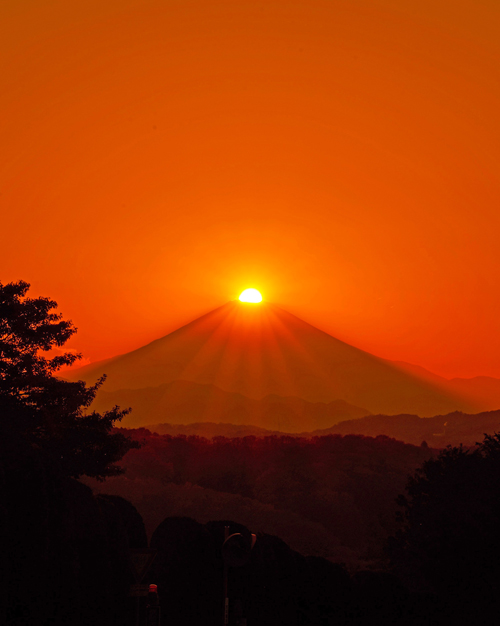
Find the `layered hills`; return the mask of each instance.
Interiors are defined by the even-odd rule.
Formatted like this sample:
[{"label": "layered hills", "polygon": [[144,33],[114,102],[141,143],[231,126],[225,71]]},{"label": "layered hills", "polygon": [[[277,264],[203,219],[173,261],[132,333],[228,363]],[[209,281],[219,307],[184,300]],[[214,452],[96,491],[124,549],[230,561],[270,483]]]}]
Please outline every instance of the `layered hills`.
[{"label": "layered hills", "polygon": [[425,441],[429,447],[442,448],[448,445],[456,446],[462,444],[466,446],[473,446],[483,440],[485,434],[491,434],[500,431],[500,410],[472,414],[467,414],[460,412],[454,412],[444,415],[439,415],[429,418],[422,418],[416,415],[373,415],[358,419],[343,421],[327,429],[315,431],[313,435],[318,436],[330,434],[357,434],[374,437],[385,435],[414,445],[418,445]]},{"label": "layered hills", "polygon": [[213,385],[204,385],[181,380],[177,380],[157,387],[100,392],[93,407],[97,410],[108,410],[117,405],[123,407],[133,407],[133,412],[123,420],[123,426],[137,427],[164,421],[166,416],[174,418],[176,423],[186,425],[191,423],[194,416],[197,421],[241,425],[251,424],[257,427],[293,433],[303,430],[305,424],[309,428],[316,429],[327,428],[343,420],[355,419],[368,415],[369,411],[349,404],[343,400],[335,400],[329,403],[309,402],[297,397],[270,395],[258,400],[233,392],[226,392]]},{"label": "layered hills", "polygon": [[[69,377],[92,383],[103,374],[107,375],[106,385],[96,399],[101,408],[112,402],[132,407],[133,412],[127,422],[128,426],[150,424],[156,421],[178,423],[206,421],[228,421],[238,424],[246,423],[287,430],[312,430],[336,423],[342,419],[356,418],[371,413],[397,414],[406,413],[430,416],[456,410],[475,411],[476,405],[464,396],[432,380],[426,380],[399,366],[343,342],[272,304],[249,305],[238,302],[229,302],[171,333],[132,352],[73,371]],[[276,416],[270,424],[271,412]]]},{"label": "layered hills", "polygon": [[472,446],[483,440],[484,435],[500,431],[500,410],[472,414],[458,412],[426,418],[408,414],[394,415],[371,415],[360,418],[342,421],[328,428],[296,433],[262,428],[251,425],[237,425],[222,423],[204,422],[192,423],[187,425],[179,424],[162,423],[145,426],[147,429],[158,434],[175,436],[182,435],[203,437],[209,439],[216,437],[237,438],[252,436],[258,437],[291,435],[308,439],[330,435],[359,435],[371,437],[385,436],[414,445],[421,445],[424,441],[430,448],[442,448],[450,445],[455,446],[459,445]]}]

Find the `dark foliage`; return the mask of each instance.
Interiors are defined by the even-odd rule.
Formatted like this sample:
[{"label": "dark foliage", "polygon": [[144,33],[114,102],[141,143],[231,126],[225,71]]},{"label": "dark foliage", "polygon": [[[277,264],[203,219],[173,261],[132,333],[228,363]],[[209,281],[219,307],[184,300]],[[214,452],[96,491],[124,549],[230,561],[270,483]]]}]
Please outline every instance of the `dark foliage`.
[{"label": "dark foliage", "polygon": [[[154,533],[151,544],[159,551],[149,576],[157,580],[161,602],[173,623],[186,626],[199,623],[207,626],[221,624],[223,614],[223,584],[224,568],[221,550],[224,539],[224,528],[228,525],[230,534],[237,532],[249,537],[250,533],[246,527],[231,521],[215,521],[202,525],[189,518],[166,518]],[[230,600],[230,624],[238,624],[237,620],[243,617],[251,623],[263,626],[282,624],[294,625],[299,623],[299,612],[298,608],[302,573],[307,567],[304,557],[296,553],[278,538],[260,533],[248,562],[241,567],[228,569],[228,589]]]},{"label": "dark foliage", "polygon": [[309,556],[304,559],[305,561],[300,570],[301,588],[299,594],[299,609],[302,615],[302,622],[316,624],[352,624],[354,619],[355,607],[352,582],[346,569],[340,564],[331,562],[323,558]]},{"label": "dark foliage", "polygon": [[484,441],[475,448],[449,447],[436,458],[428,460],[408,481],[407,494],[398,499],[402,508],[401,521],[402,527],[390,541],[389,550],[395,568],[409,584],[420,590],[436,592],[446,601],[450,610],[454,607],[463,623],[472,623],[487,610],[500,611],[500,438],[499,433],[485,436]]},{"label": "dark foliage", "polygon": [[[129,452],[123,460],[127,475],[120,484],[123,490],[114,492],[130,498],[126,485],[143,480],[148,482],[148,492],[155,484],[159,489],[150,506],[157,510],[162,488],[169,483],[177,485],[197,485],[208,490],[251,498],[254,503],[291,513],[308,522],[322,524],[325,533],[368,559],[383,557],[383,545],[388,535],[395,531],[395,497],[403,490],[408,474],[432,454],[432,450],[401,443],[386,437],[371,438],[333,435],[308,439],[287,436],[259,438],[253,437],[227,439],[220,437],[209,440],[198,437],[155,435],[143,428],[128,433],[143,443],[143,448]],[[141,511],[149,527],[158,524],[149,522],[149,513],[143,507]]]},{"label": "dark foliage", "polygon": [[141,549],[149,547],[144,524],[142,518],[135,507],[127,500],[118,496],[105,494],[101,494],[96,497],[102,513],[108,520],[112,530],[108,534],[117,536],[122,535],[126,535],[127,539],[127,549]]},{"label": "dark foliage", "polygon": [[215,557],[215,543],[209,531],[201,524],[189,518],[166,518],[154,532],[151,541],[151,547],[159,551],[149,573],[149,579],[157,584],[163,612],[169,623],[189,626],[191,624],[205,624],[209,626],[221,623],[221,591],[222,577],[218,572]]},{"label": "dark foliage", "polygon": [[83,626],[90,624],[97,626],[125,626],[133,613],[129,605],[128,590],[133,580],[129,560],[129,548],[139,540],[144,542],[145,536],[138,513],[131,505],[101,496],[95,498],[89,488],[64,474],[59,465],[21,438],[6,437],[0,440],[0,525],[2,557],[0,561],[0,623],[12,626]]},{"label": "dark foliage", "polygon": [[128,450],[139,445],[119,433],[112,433],[111,429],[127,412],[116,407],[102,414],[88,410],[104,378],[95,385],[87,387],[83,381],[68,382],[54,375],[61,366],[73,364],[81,355],[66,352],[49,357],[45,354],[61,347],[77,331],[71,322],[63,320],[61,314],[54,313],[57,303],[47,298],[30,298],[26,296],[30,285],[22,281],[0,285],[0,433],[16,434],[57,462],[65,474],[72,477],[86,475],[100,479],[122,472],[117,463]]},{"label": "dark foliage", "polygon": [[[351,577],[343,566],[319,557],[305,557],[293,550],[279,538],[265,533],[259,533],[248,561],[242,566],[228,568],[229,622],[231,626],[247,623],[262,626],[370,626],[381,623],[390,626],[420,626],[424,624],[444,626],[446,616],[441,615],[433,598],[413,593],[393,575],[385,572],[361,571]],[[213,521],[203,525],[187,517],[169,517],[162,522],[153,535],[152,545],[159,551],[147,579],[157,583],[164,620],[182,626],[197,624],[212,626],[222,623],[224,566],[221,551],[226,525],[230,534],[237,532],[249,537],[250,531],[243,525],[227,520]]]}]

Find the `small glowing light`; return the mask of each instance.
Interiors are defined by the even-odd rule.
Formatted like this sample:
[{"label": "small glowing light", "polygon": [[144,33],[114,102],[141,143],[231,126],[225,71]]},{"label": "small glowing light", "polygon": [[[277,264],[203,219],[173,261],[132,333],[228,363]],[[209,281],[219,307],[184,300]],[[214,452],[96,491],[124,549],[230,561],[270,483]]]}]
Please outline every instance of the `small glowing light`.
[{"label": "small glowing light", "polygon": [[248,288],[250,289],[246,289],[240,294],[239,299],[241,302],[250,303],[258,303],[262,302],[262,296],[259,291],[253,288]]}]

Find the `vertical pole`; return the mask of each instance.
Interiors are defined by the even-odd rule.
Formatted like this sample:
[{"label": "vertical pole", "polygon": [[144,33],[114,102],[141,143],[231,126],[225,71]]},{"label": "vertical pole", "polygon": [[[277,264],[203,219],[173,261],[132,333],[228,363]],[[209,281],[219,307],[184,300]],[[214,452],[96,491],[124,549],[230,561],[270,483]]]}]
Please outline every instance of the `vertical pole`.
[{"label": "vertical pole", "polygon": [[[224,561],[224,626],[228,626],[229,622],[229,608],[228,587],[228,566]],[[229,526],[225,526],[224,533],[224,541],[229,537]]]},{"label": "vertical pole", "polygon": [[160,626],[160,607],[158,594],[157,589],[157,585],[153,584],[149,584],[148,600],[146,609],[147,615],[146,622],[146,626]]}]

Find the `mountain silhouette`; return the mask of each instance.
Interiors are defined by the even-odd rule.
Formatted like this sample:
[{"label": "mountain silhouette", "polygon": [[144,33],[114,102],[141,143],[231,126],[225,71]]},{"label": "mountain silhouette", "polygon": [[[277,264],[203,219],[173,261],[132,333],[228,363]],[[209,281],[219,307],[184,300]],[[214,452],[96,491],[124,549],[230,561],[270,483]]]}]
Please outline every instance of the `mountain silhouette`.
[{"label": "mountain silhouette", "polygon": [[199,421],[238,425],[252,424],[257,427],[294,433],[302,431],[306,427],[310,429],[328,428],[344,420],[355,419],[368,415],[369,411],[349,404],[342,400],[336,400],[329,403],[313,403],[294,396],[282,397],[274,394],[258,400],[247,397],[239,393],[224,391],[213,385],[204,385],[182,380],[178,380],[160,386],[141,389],[126,389],[108,392],[101,389],[92,408],[99,411],[109,410],[115,406],[133,407],[133,411],[121,421],[121,426],[135,428],[161,422],[168,416],[175,416],[176,424],[191,424],[194,418]]},{"label": "mountain silhouette", "polygon": [[[297,397],[312,403],[329,403],[340,400],[371,413],[399,414],[412,412],[424,417],[457,410],[474,410],[469,401],[430,381],[422,380],[385,360],[347,344],[320,330],[273,304],[248,305],[235,301],[226,304],[198,318],[175,331],[132,352],[74,370],[67,377],[93,383],[102,373],[107,375],[105,392],[159,387],[179,380],[205,385],[212,385],[226,392],[238,393],[256,400],[272,395]],[[175,415],[164,415],[161,421],[175,421]],[[200,421],[195,414],[190,421]],[[304,423],[302,430],[311,427]]]}]

